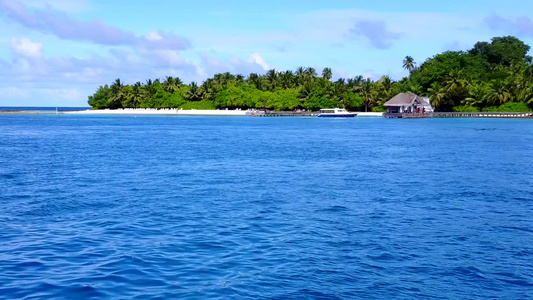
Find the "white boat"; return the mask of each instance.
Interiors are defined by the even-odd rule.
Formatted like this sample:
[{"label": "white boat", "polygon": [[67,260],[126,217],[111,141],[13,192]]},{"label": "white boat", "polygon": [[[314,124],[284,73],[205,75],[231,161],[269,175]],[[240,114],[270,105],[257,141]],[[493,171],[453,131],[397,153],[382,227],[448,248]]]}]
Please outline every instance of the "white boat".
[{"label": "white boat", "polygon": [[352,118],[356,116],[358,114],[349,112],[344,109],[340,108],[329,108],[327,109],[321,109],[319,112],[318,117],[325,117],[344,118]]}]

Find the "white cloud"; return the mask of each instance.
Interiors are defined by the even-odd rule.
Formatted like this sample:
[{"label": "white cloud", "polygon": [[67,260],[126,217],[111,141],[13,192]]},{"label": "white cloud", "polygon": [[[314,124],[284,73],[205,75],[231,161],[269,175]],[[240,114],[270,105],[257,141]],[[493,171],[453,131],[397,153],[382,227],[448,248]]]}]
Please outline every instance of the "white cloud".
[{"label": "white cloud", "polygon": [[217,59],[210,57],[205,53],[201,52],[200,55],[203,65],[199,72],[200,76],[206,77],[214,75],[214,74],[228,72],[229,68],[225,63]]},{"label": "white cloud", "polygon": [[11,87],[1,88],[0,86],[0,94],[5,98],[27,98],[31,95],[30,94],[27,89],[20,88],[16,87]]},{"label": "white cloud", "polygon": [[[312,39],[345,40],[349,35],[350,29],[354,29],[354,24],[366,20],[387,20],[387,28],[396,34],[402,35],[402,40],[407,40],[407,43],[411,43],[414,39],[418,41],[444,41],[455,37],[459,34],[463,37],[469,38],[477,33],[468,30],[473,26],[478,26],[483,19],[483,15],[469,15],[462,13],[413,12],[383,12],[352,9],[346,10],[324,10],[305,13],[300,15],[293,20],[295,26],[300,32],[299,36]],[[372,26],[368,31],[370,34],[374,28]]]},{"label": "white cloud", "polygon": [[152,52],[150,53],[152,53],[156,56],[163,62],[171,66],[177,66],[184,65],[188,63],[180,54],[178,51],[170,50],[156,50]]},{"label": "white cloud", "polygon": [[87,95],[82,95],[79,90],[75,89],[40,89],[41,92],[49,97],[54,99],[57,100],[65,100],[71,102],[79,102],[86,99]]},{"label": "white cloud", "polygon": [[158,41],[163,39],[163,35],[162,37],[157,31],[151,31],[146,34],[146,39],[149,41]]},{"label": "white cloud", "polygon": [[[208,55],[209,54],[203,52],[199,54],[202,62],[199,66],[199,70],[198,74],[204,78],[219,73],[229,72],[237,74],[247,75],[251,73],[257,73],[262,74],[271,68],[261,55],[257,52],[253,53],[249,58],[245,60],[235,54],[228,59],[218,59]],[[211,55],[220,56],[219,54],[212,52]]]},{"label": "white cloud", "polygon": [[270,67],[263,58],[258,52],[254,53],[253,53],[248,60],[249,63],[254,63],[259,65],[265,70],[269,70],[270,68]]},{"label": "white cloud", "polygon": [[41,58],[43,53],[43,43],[33,42],[28,39],[24,38],[20,39],[14,37],[10,39],[11,43],[11,47],[14,53],[27,57],[32,58]]},{"label": "white cloud", "polygon": [[372,71],[367,71],[363,76],[364,79],[378,80],[379,79],[383,76]]}]

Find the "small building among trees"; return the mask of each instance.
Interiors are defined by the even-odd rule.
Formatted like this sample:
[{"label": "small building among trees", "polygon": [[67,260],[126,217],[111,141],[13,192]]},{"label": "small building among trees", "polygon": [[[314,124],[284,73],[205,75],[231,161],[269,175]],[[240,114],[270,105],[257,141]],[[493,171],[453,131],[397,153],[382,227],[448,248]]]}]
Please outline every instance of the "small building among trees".
[{"label": "small building among trees", "polygon": [[400,93],[388,101],[384,105],[387,110],[387,114],[414,114],[418,113],[421,114],[433,112],[433,108],[429,102],[429,99],[421,97],[415,94],[411,93]]}]

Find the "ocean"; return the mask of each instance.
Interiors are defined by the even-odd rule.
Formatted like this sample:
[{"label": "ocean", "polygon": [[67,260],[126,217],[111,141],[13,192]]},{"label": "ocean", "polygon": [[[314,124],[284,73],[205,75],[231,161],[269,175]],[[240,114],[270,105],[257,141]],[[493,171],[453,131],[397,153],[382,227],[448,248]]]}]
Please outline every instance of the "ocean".
[{"label": "ocean", "polygon": [[359,117],[352,119],[144,116],[0,115],[0,298],[5,299],[334,299],[529,299],[533,298],[533,120],[505,119],[431,119],[409,120]]},{"label": "ocean", "polygon": [[91,108],[89,107],[26,107],[6,106],[0,106],[0,112],[3,111],[15,111],[36,112],[55,112],[56,110],[60,112],[63,111],[74,111],[87,110]]}]

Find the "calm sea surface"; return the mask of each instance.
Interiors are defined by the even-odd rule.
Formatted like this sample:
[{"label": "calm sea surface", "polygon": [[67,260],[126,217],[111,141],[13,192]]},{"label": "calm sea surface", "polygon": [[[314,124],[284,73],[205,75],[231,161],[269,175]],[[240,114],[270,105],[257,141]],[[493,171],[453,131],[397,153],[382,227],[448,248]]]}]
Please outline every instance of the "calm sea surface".
[{"label": "calm sea surface", "polygon": [[529,299],[533,298],[533,120],[444,119],[396,120],[377,118],[334,119],[302,118],[78,116],[59,115],[0,115],[0,298],[107,299],[181,298],[186,299]]},{"label": "calm sea surface", "polygon": [[86,110],[91,108],[89,107],[25,107],[5,106],[0,106],[0,112],[3,111],[16,111],[37,112],[46,112],[65,111],[71,111]]}]

